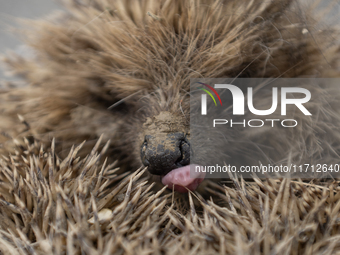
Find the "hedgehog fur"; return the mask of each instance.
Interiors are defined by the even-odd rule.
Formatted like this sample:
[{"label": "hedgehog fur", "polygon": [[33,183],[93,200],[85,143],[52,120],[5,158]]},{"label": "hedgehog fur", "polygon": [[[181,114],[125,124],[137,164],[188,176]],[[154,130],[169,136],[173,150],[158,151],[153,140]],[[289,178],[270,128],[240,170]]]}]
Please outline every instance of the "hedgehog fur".
[{"label": "hedgehog fur", "polygon": [[[162,188],[156,192],[146,176],[140,157],[140,147],[145,136],[163,112],[167,112],[175,128],[188,132],[190,107],[188,98],[190,78],[249,77],[285,78],[298,77],[339,77],[339,43],[338,30],[320,23],[327,10],[317,13],[318,2],[306,6],[294,0],[261,1],[207,0],[63,0],[66,12],[46,20],[30,21],[22,32],[26,44],[32,49],[33,57],[27,58],[13,54],[3,58],[12,74],[22,78],[26,86],[11,84],[0,92],[1,131],[0,206],[0,251],[4,254],[185,254],[189,253],[206,254],[333,254],[340,251],[338,222],[340,205],[337,180],[330,182],[279,179],[260,180],[256,176],[250,183],[234,176],[222,186],[207,180],[205,186],[205,197],[198,192],[183,195],[169,192]],[[272,140],[278,144],[275,160],[290,160],[290,157],[325,159],[329,162],[339,162],[340,138],[338,131],[340,120],[338,96],[340,91],[317,87],[311,92],[319,97],[308,105],[320,116],[315,122],[298,115],[304,122],[304,126],[293,134],[288,132],[280,135],[271,132],[256,138],[259,143]],[[242,147],[233,149],[242,152]]]},{"label": "hedgehog fur", "polygon": [[[157,115],[168,111],[169,121],[189,132],[189,100],[188,93],[191,78],[248,77],[339,77],[339,57],[338,32],[331,28],[320,29],[317,20],[321,18],[311,14],[313,9],[302,11],[296,0],[252,1],[246,4],[242,1],[201,0],[189,1],[158,1],[154,0],[118,1],[64,1],[69,12],[51,20],[32,22],[25,32],[27,45],[31,47],[35,57],[27,59],[17,55],[4,59],[11,71],[22,78],[28,86],[2,92],[0,106],[3,117],[0,129],[13,137],[24,132],[16,130],[17,114],[22,115],[37,138],[48,143],[55,137],[58,151],[66,151],[74,144],[87,140],[88,151],[95,144],[100,135],[104,134],[104,139],[112,141],[108,151],[119,160],[120,167],[138,168],[142,165],[140,157],[140,147],[144,140],[144,136],[153,132],[147,122],[156,122]],[[310,105],[318,116],[317,124],[299,115],[304,124],[301,128],[281,135],[267,133],[260,138],[266,139],[274,137],[281,146],[274,146],[276,155],[287,159],[289,154],[313,157],[329,157],[338,159],[338,155],[331,151],[339,151],[339,138],[335,129],[340,125],[339,108],[337,96],[340,92],[311,87],[311,95],[318,95],[318,101],[312,101]],[[235,147],[235,151],[247,150]],[[239,134],[238,139],[246,136]],[[324,145],[319,147],[321,140]]]}]

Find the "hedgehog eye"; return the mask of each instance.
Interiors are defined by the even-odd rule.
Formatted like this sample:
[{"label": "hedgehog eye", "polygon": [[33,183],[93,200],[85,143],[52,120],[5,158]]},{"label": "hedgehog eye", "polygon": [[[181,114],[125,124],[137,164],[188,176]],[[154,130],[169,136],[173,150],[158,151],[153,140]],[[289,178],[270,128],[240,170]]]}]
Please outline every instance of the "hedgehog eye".
[{"label": "hedgehog eye", "polygon": [[109,110],[113,109],[119,111],[124,110],[124,108],[128,109],[126,101],[131,100],[131,98],[140,93],[141,92],[143,91],[141,90],[138,91],[127,96],[126,97],[119,100],[108,107],[108,111]]},{"label": "hedgehog eye", "polygon": [[124,113],[124,114],[128,112],[129,107],[127,103],[118,101],[119,102],[117,102],[113,104],[109,107],[108,106],[108,110],[112,111],[113,112],[117,112]]}]

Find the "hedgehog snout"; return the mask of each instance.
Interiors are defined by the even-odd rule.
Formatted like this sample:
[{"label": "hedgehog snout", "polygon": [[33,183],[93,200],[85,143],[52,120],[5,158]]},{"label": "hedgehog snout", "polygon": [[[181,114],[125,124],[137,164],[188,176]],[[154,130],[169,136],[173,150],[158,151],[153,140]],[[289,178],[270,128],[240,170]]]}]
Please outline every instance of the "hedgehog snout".
[{"label": "hedgehog snout", "polygon": [[143,143],[141,147],[141,158],[144,165],[148,167],[148,171],[152,174],[157,175],[164,175],[176,168],[184,166],[190,164],[190,146],[189,142],[184,133],[169,133],[171,134],[153,135],[146,135]]}]

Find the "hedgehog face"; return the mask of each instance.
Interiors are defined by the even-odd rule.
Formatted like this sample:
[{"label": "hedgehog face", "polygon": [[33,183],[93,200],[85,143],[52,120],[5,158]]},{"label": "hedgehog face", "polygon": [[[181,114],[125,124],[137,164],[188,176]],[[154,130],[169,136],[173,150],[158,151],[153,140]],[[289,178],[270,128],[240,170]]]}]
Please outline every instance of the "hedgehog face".
[{"label": "hedgehog face", "polygon": [[[187,192],[188,190],[195,190],[205,177],[201,175],[195,176],[190,176],[190,155],[191,151],[190,142],[189,115],[189,102],[188,91],[174,93],[174,97],[155,96],[158,95],[164,95],[167,93],[166,88],[159,87],[155,90],[159,93],[151,91],[133,99],[126,104],[131,106],[135,103],[134,107],[130,109],[131,113],[126,115],[130,117],[134,114],[134,118],[123,122],[120,133],[127,137],[122,139],[126,144],[119,147],[134,148],[132,155],[128,156],[129,164],[135,167],[143,165],[147,167],[150,174],[160,179],[163,184],[180,192]],[[186,86],[178,87],[180,89],[186,88]]]},{"label": "hedgehog face", "polygon": [[[178,191],[188,192],[187,188],[194,191],[203,180],[203,176],[190,176],[190,155],[191,151],[190,142],[190,105],[189,88],[190,82],[185,75],[180,75],[173,77],[170,75],[162,78],[168,82],[166,83],[159,80],[155,86],[145,86],[142,90],[138,89],[130,92],[132,96],[126,96],[123,107],[127,113],[122,114],[122,107],[112,107],[111,111],[113,115],[118,116],[114,119],[120,119],[119,131],[114,133],[121,135],[110,139],[116,141],[123,141],[116,146],[124,152],[129,152],[126,156],[129,167],[136,168],[142,166],[148,167],[148,172],[165,185]],[[193,73],[187,72],[188,77]]]}]

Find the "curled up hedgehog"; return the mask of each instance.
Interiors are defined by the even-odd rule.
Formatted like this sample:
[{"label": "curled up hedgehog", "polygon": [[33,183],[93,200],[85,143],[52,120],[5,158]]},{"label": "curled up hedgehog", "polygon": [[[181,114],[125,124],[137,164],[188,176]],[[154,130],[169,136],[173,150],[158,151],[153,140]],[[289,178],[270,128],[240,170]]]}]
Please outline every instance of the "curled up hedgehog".
[{"label": "curled up hedgehog", "polygon": [[[0,90],[0,254],[191,254],[333,254],[340,251],[339,222],[340,194],[339,181],[311,183],[287,178],[262,180],[256,176],[249,182],[231,175],[225,186],[204,179],[206,174],[189,175],[193,151],[203,162],[211,160],[204,153],[213,149],[207,146],[201,154],[194,152],[190,130],[191,104],[190,80],[201,78],[338,78],[340,74],[340,40],[335,24],[327,25],[322,22],[337,3],[333,1],[328,5],[286,0],[62,0],[66,10],[45,20],[29,21],[22,31],[29,55],[8,54],[4,59],[7,69],[22,81],[10,82]],[[222,140],[228,144],[222,154],[230,164],[269,162],[284,164],[317,163],[340,164],[340,88],[331,84],[307,84],[302,85],[313,96],[303,105],[313,116],[307,115],[295,107],[294,117],[300,124],[295,128],[225,129]],[[254,101],[261,97],[263,110],[272,107],[272,95],[254,87]],[[152,190],[153,184],[147,181],[149,176],[163,186],[160,190]],[[232,114],[232,102],[223,101],[228,107],[225,114]],[[206,200],[200,191],[208,193],[210,200]],[[167,187],[178,192],[166,193]],[[252,117],[247,111],[244,118]]]},{"label": "curled up hedgehog", "polygon": [[[4,59],[12,72],[24,80],[26,86],[4,89],[1,93],[0,111],[2,115],[1,130],[12,138],[22,134],[15,123],[18,114],[24,117],[34,135],[45,143],[50,143],[54,136],[56,140],[57,151],[61,152],[86,140],[88,146],[102,135],[104,140],[110,140],[108,154],[117,159],[122,169],[136,169],[144,165],[152,175],[160,176],[162,183],[179,191],[195,190],[205,175],[189,177],[190,151],[189,121],[190,117],[190,78],[223,78],[228,77],[253,78],[288,78],[309,77],[318,78],[339,77],[339,48],[338,31],[328,27],[323,29],[318,21],[322,18],[312,14],[317,4],[308,10],[295,1],[289,0],[265,1],[202,0],[184,1],[171,0],[163,1],[150,0],[130,1],[64,1],[67,12],[51,20],[34,22],[24,32],[27,44],[31,49],[31,58],[25,58],[15,54]],[[340,123],[338,91],[327,87],[307,86],[313,97],[307,106],[319,117],[313,118],[297,113],[295,117],[302,120],[303,125],[292,134],[291,130],[249,134],[241,132],[226,131],[225,140],[234,140],[226,154],[244,153],[249,145],[239,141],[255,141],[258,145],[269,140],[272,146],[265,152],[275,163],[299,156],[301,162],[307,157],[315,160],[327,158],[327,162],[339,162],[340,139],[338,129]],[[256,154],[256,148],[251,153]]]}]

